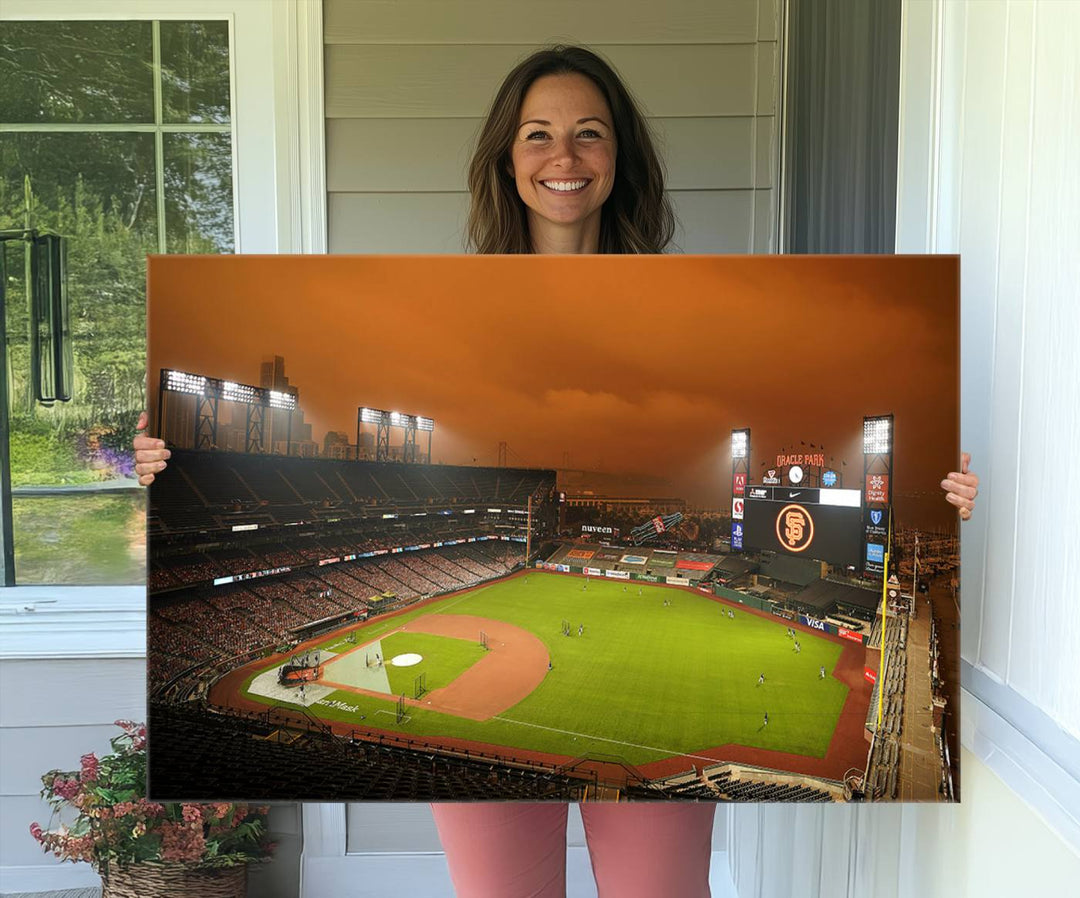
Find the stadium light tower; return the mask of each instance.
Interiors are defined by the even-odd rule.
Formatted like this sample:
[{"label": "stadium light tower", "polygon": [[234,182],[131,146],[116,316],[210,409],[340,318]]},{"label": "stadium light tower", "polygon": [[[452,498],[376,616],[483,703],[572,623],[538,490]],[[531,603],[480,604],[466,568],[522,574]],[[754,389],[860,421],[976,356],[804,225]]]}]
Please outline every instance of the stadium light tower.
[{"label": "stadium light tower", "polygon": [[377,460],[382,460],[386,457],[383,454],[384,436],[385,438],[386,452],[388,456],[389,440],[389,412],[368,407],[358,407],[357,422],[356,459],[359,460],[361,437],[361,428],[363,424],[375,424],[377,428],[377,439],[376,456]]},{"label": "stadium light tower", "polygon": [[431,465],[431,456],[432,438],[434,427],[434,419],[423,416],[416,416],[416,426],[419,431],[427,433],[427,444],[426,463]]},{"label": "stadium light tower", "polygon": [[218,405],[220,400],[246,405],[246,429],[245,452],[265,453],[264,416],[267,409],[281,409],[289,412],[287,442],[287,454],[291,448],[291,413],[297,406],[295,394],[257,387],[171,369],[160,369],[157,436],[161,439],[165,420],[164,403],[167,392],[194,395],[196,404],[194,443],[196,449],[217,449]]},{"label": "stadium light tower", "polygon": [[863,570],[865,574],[877,577],[884,575],[884,557],[888,549],[888,532],[893,494],[893,451],[894,415],[868,416],[863,418],[863,455],[864,461],[863,492],[864,516],[863,550]]},{"label": "stadium light tower", "polygon": [[391,423],[404,430],[404,438],[402,450],[402,458],[404,462],[418,461],[416,444],[417,440],[417,426],[415,416],[395,412],[391,414]]},{"label": "stadium light tower", "polygon": [[[366,407],[358,407],[357,427],[356,459],[359,460],[361,430],[362,424],[373,424],[377,425],[376,444],[376,461],[386,461],[390,459],[390,429],[395,426],[404,430],[403,460],[416,462],[425,461],[430,465],[432,433],[434,429],[434,422],[432,418],[382,410]],[[424,431],[428,433],[428,444],[426,458],[420,457],[417,450],[417,431]]]},{"label": "stadium light tower", "polygon": [[731,430],[732,476],[732,510],[731,551],[741,551],[743,539],[743,504],[748,481],[751,450],[750,428]]}]

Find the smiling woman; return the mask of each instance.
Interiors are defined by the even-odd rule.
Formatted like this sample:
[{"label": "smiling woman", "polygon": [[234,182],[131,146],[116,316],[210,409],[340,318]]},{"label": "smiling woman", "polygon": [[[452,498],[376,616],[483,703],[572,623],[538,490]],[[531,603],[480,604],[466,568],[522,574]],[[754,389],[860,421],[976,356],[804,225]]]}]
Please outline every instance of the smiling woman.
[{"label": "smiling woman", "polygon": [[479,253],[661,253],[670,243],[674,230],[674,217],[664,189],[664,175],[648,126],[636,102],[612,68],[597,55],[581,47],[556,47],[531,54],[506,77],[484,121],[467,178],[471,199],[468,228],[470,245]]},{"label": "smiling woman", "polygon": [[519,196],[525,204],[534,251],[582,253],[586,246],[598,246],[603,205],[611,194],[615,168],[616,146],[610,111],[599,89],[586,77],[574,73],[541,77],[529,88],[520,112],[521,123],[511,149],[511,167]]}]

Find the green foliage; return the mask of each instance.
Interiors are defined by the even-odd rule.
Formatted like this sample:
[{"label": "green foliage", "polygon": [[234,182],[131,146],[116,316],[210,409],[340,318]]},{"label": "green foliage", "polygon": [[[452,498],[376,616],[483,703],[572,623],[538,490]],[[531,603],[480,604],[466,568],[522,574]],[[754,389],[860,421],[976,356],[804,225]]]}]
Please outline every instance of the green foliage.
[{"label": "green foliage", "polygon": [[16,496],[12,502],[16,561],[19,582],[23,584],[145,584],[146,508],[146,491],[135,488],[121,493],[65,494],[30,497]]},{"label": "green foliage", "polygon": [[[123,221],[117,203],[107,203],[78,175],[70,192],[53,183],[53,203],[49,207],[34,194],[22,216],[12,199],[14,178],[0,178],[0,228],[18,227],[27,218],[35,227],[69,236],[68,252],[69,292],[75,371],[73,402],[44,407],[34,401],[30,379],[29,307],[26,298],[22,243],[7,243],[7,324],[12,420],[13,482],[17,484],[70,484],[100,479],[90,469],[77,440],[93,428],[112,437],[107,443],[117,448],[130,441],[135,417],[144,403],[145,364],[145,269],[146,237]],[[0,172],[11,171],[16,154],[12,144],[40,135],[3,135],[0,139]]]},{"label": "green foliage", "polygon": [[57,22],[5,22],[0,43],[0,78],[6,87],[0,97],[0,120],[7,122],[144,122],[153,120],[153,102],[151,21],[61,21]]},{"label": "green foliage", "polygon": [[93,472],[80,465],[72,445],[62,443],[55,431],[51,429],[46,433],[22,430],[14,420],[10,436],[11,466],[12,485],[17,486],[32,485],[88,483],[95,479]]},{"label": "green foliage", "polygon": [[[75,372],[73,401],[46,408],[35,402],[30,381],[30,327],[23,243],[3,243],[6,264],[5,301],[10,403],[16,456],[14,480],[21,484],[76,483],[101,477],[92,471],[101,448],[129,454],[136,416],[145,405],[146,353],[146,255],[160,249],[158,205],[163,205],[169,251],[228,252],[233,246],[231,142],[230,134],[165,134],[165,196],[159,196],[154,134],[130,132],[9,132],[0,133],[0,229],[34,228],[68,237],[68,287]],[[151,22],[64,22],[7,22],[0,37],[0,120],[13,124],[154,122]],[[228,25],[224,22],[171,22],[161,22],[161,67],[165,121],[228,124],[230,103]]]}]

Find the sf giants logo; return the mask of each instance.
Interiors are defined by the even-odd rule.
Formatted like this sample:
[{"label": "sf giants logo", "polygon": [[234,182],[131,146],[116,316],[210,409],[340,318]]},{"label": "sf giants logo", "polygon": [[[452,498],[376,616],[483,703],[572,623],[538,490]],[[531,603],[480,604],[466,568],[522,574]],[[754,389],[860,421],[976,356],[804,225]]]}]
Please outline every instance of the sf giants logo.
[{"label": "sf giants logo", "polygon": [[776,535],[781,545],[790,552],[802,552],[810,546],[814,536],[814,523],[809,513],[803,506],[796,504],[789,504],[782,509],[776,518]]}]

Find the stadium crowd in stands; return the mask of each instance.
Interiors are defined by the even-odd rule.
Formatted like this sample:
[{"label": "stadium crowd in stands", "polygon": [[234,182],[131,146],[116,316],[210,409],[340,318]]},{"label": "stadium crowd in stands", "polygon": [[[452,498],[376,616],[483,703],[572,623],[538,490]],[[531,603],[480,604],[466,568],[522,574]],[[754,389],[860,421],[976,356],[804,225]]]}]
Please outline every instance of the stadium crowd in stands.
[{"label": "stadium crowd in stands", "polygon": [[[240,656],[260,647],[277,645],[289,640],[290,631],[307,623],[362,608],[380,611],[425,597],[468,587],[511,572],[522,561],[523,547],[515,542],[487,541],[340,563],[218,586],[198,586],[153,600],[149,622],[149,670],[152,690],[185,672],[217,661]],[[184,557],[184,571],[191,570],[189,555]],[[393,598],[388,606],[383,597]]]}]

